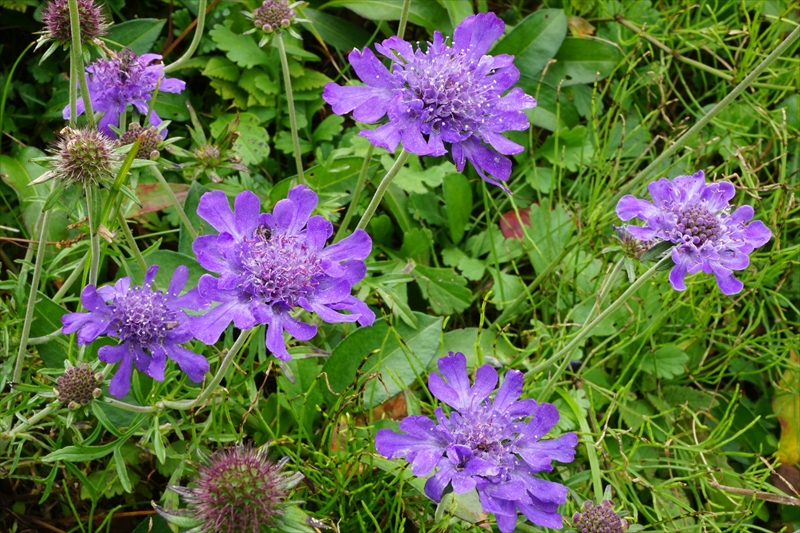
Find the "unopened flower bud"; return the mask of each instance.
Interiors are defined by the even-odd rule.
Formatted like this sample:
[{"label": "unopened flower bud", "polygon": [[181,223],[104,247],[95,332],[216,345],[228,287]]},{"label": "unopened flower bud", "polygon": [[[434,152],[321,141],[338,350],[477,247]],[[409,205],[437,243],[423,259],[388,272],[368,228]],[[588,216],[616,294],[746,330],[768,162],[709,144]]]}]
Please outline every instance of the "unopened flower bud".
[{"label": "unopened flower bud", "polygon": [[270,33],[279,29],[287,29],[291,24],[292,20],[296,17],[296,13],[288,4],[285,0],[265,0],[260,7],[256,8],[253,12],[254,20],[254,25],[266,33]]},{"label": "unopened flower bud", "polygon": [[158,149],[160,144],[164,139],[156,127],[151,126],[147,128],[143,128],[136,122],[132,122],[129,126],[127,131],[120,136],[119,140],[121,145],[133,144],[138,138],[142,139],[135,159],[147,159],[156,160],[160,155]]},{"label": "unopened flower bud", "polygon": [[90,400],[98,398],[102,392],[98,385],[103,382],[103,374],[99,372],[93,373],[91,367],[86,363],[82,363],[79,367],[69,367],[62,376],[58,377],[56,381],[57,386],[54,391],[57,398],[71,409],[76,409],[84,405],[88,404]]},{"label": "unopened flower bud", "polygon": [[573,515],[573,526],[580,533],[623,533],[628,529],[629,523],[614,512],[614,503],[610,500],[604,500],[598,505],[594,505],[592,501],[587,500],[583,505],[583,512],[578,512]]},{"label": "unopened flower bud", "polygon": [[[52,41],[61,45],[67,45],[71,44],[72,35],[68,0],[53,0],[44,8],[42,20],[44,27],[39,42]],[[80,23],[80,40],[83,45],[99,37],[108,33],[109,23],[102,11],[101,7],[95,4],[94,0],[77,0],[78,16]]]}]

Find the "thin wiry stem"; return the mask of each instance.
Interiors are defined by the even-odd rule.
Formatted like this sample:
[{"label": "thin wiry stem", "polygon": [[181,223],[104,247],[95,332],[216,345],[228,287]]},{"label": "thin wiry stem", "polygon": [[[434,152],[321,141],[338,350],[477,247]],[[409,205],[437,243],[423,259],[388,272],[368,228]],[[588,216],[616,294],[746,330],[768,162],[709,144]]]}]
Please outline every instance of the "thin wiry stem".
[{"label": "thin wiry stem", "polygon": [[87,211],[89,227],[90,247],[91,253],[88,283],[96,286],[99,272],[100,254],[101,254],[100,248],[98,228],[98,221],[94,215],[94,202],[100,200],[96,198],[91,184],[87,184],[84,188],[86,196],[87,206]]},{"label": "thin wiry stem", "polygon": [[120,211],[117,214],[117,220],[129,247],[134,257],[143,273],[147,272],[147,264],[136,243],[133,235],[127,223],[127,221]]},{"label": "thin wiry stem", "polygon": [[[71,32],[72,41],[71,45],[73,70],[72,75],[77,75],[80,84],[87,122],[90,127],[96,127],[88,84],[84,71],[83,56],[80,34],[80,23],[77,2],[77,0],[68,0],[70,16]],[[72,109],[72,98],[70,104],[71,117],[76,117],[77,111]],[[70,82],[73,86],[75,80],[71,78]],[[75,125],[72,121],[70,125]]]},{"label": "thin wiry stem", "polygon": [[156,166],[151,167],[151,169],[159,182],[166,191],[172,205],[176,210],[193,241],[197,237],[197,233],[191,224],[183,208],[169,184]]},{"label": "thin wiry stem", "polygon": [[389,186],[407,160],[410,154],[403,148],[391,168],[389,169],[379,185],[365,212],[357,225],[357,229],[365,229],[370,220],[374,214],[384,195]]},{"label": "thin wiry stem", "polygon": [[403,39],[406,27],[410,8],[411,0],[404,0],[399,21],[397,35],[399,37]]},{"label": "thin wiry stem", "polygon": [[55,303],[57,303],[61,300],[81,274],[88,258],[85,254],[78,262],[71,273],[61,286],[57,292],[52,298]]},{"label": "thin wiry stem", "polygon": [[334,238],[334,242],[337,242],[343,238],[356,209],[365,184],[373,152],[374,147],[371,143],[368,148],[359,174],[357,183],[353,191],[351,200],[348,206],[347,210],[339,228]]},{"label": "thin wiry stem", "polygon": [[164,75],[165,74],[177,69],[182,64],[189,60],[196,51],[198,47],[203,34],[207,7],[207,0],[200,0],[199,4],[197,22],[197,27],[194,35],[189,47],[186,51],[179,59],[163,68]]},{"label": "thin wiry stem", "polygon": [[294,151],[294,155],[296,163],[298,180],[298,184],[304,184],[304,177],[297,125],[296,114],[294,104],[290,73],[282,33],[276,32],[275,40],[279,53],[283,75],[288,110]]}]

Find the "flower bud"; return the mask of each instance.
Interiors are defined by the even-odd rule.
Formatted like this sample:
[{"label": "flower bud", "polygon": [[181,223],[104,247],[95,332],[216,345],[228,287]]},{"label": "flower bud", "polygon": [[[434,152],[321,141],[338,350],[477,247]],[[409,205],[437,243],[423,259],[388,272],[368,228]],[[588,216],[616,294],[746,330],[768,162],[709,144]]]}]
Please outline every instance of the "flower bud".
[{"label": "flower bud", "polygon": [[163,137],[156,127],[151,126],[147,128],[142,128],[138,122],[132,122],[129,126],[127,131],[120,136],[119,141],[121,145],[133,144],[140,136],[142,139],[135,159],[149,159],[153,160],[157,159],[160,155],[158,148],[163,141]]},{"label": "flower bud", "polygon": [[88,404],[90,400],[98,398],[102,392],[98,385],[103,382],[103,373],[93,373],[91,367],[86,363],[82,363],[79,367],[69,367],[62,376],[58,377],[56,381],[57,385],[54,391],[57,398],[71,409],[76,409],[84,405]]},{"label": "flower bud", "polygon": [[578,512],[573,515],[573,527],[580,533],[623,533],[628,529],[629,523],[614,512],[614,503],[610,500],[604,500],[598,505],[594,505],[592,501],[587,500],[583,505],[583,512]]}]

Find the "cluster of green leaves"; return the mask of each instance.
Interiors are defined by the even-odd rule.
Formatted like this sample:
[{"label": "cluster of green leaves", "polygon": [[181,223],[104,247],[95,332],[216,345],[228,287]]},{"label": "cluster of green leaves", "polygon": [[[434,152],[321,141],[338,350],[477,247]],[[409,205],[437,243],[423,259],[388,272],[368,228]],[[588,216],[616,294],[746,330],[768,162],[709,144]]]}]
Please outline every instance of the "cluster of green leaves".
[{"label": "cluster of green leaves", "polygon": [[[595,494],[595,480],[614,486],[615,497],[647,530],[742,531],[800,527],[792,509],[753,496],[776,491],[771,476],[778,456],[796,468],[800,459],[779,430],[800,431],[785,413],[772,408],[787,372],[795,372],[799,293],[797,207],[793,196],[800,174],[796,44],[740,100],[728,106],[687,148],[649,177],[705,171],[707,176],[733,181],[739,190],[736,202],[752,204],[776,237],[742,274],[746,291],[732,300],[720,294],[709,277],[693,276],[685,293],[675,293],[661,274],[592,332],[561,380],[537,366],[630,284],[613,249],[614,204],[622,187],[672,140],[719,101],[778,44],[797,21],[790,2],[673,4],[615,1],[512,1],[490,6],[507,22],[507,32],[491,52],[515,54],[521,86],[539,102],[528,114],[533,128],[508,135],[527,149],[516,158],[508,195],[483,183],[471,169],[459,174],[447,158],[409,158],[368,227],[375,247],[358,293],[381,317],[369,328],[322,324],[315,340],[291,347],[294,359],[281,368],[265,349],[263,327],[253,334],[219,390],[206,405],[181,412],[159,402],[192,399],[201,390],[173,368],[163,384],[138,374],[126,402],[148,412],[129,411],[102,400],[74,413],[60,410],[8,436],[51,403],[53,383],[67,360],[95,362],[100,340],[81,352],[73,338],[56,334],[63,313],[76,308],[81,279],[68,281],[88,252],[84,206],[65,198],[52,217],[47,260],[31,333],[34,343],[20,385],[8,391],[21,328],[32,258],[4,236],[30,240],[47,188],[26,186],[45,170],[32,162],[59,128],[68,93],[63,55],[55,54],[41,64],[16,44],[4,43],[0,87],[5,87],[0,182],[0,258],[5,268],[0,285],[0,402],[7,408],[0,425],[0,495],[10,494],[13,512],[2,525],[10,531],[51,518],[65,531],[116,531],[119,511],[149,509],[150,499],[177,507],[178,499],[164,488],[191,480],[193,464],[220,446],[243,441],[271,442],[274,455],[289,455],[308,480],[296,495],[309,513],[342,531],[477,531],[490,522],[471,494],[433,504],[401,461],[384,460],[373,450],[374,433],[410,414],[430,414],[437,405],[424,385],[438,358],[450,351],[465,352],[471,369],[485,363],[526,371],[525,396],[557,404],[562,417],[554,433],[578,431],[582,440],[575,462],[549,474],[572,490],[565,518]],[[256,191],[268,208],[286,195],[295,173],[287,104],[277,50],[258,47],[238,2],[218,2],[209,13],[197,54],[170,75],[187,80],[186,93],[159,95],[156,105],[183,153],[190,154],[235,125],[239,135],[231,149],[251,173],[223,168],[212,178],[187,166],[162,165],[194,228],[209,232],[195,212],[200,196],[207,190]],[[353,78],[344,54],[392,34],[403,3],[383,0],[312,1],[304,9],[303,42],[285,36],[307,184],[321,197],[318,213],[338,223],[365,163],[370,192],[394,160],[380,149],[368,163],[360,126],[329,112],[320,96],[325,83]],[[192,254],[190,238],[154,177],[143,170],[132,173],[130,185],[143,205],[123,204],[146,263],[161,266],[157,283],[166,286],[174,266],[188,265],[192,288],[203,271]],[[127,46],[139,53],[162,50],[196,19],[198,2],[185,0],[169,14],[161,3],[108,2],[117,22],[109,36],[109,47]],[[489,9],[485,2],[412,0],[407,38],[425,42],[437,29],[447,36],[466,15]],[[100,279],[109,282],[128,274],[138,283],[144,275],[126,242],[112,235]],[[216,347],[194,343],[215,369],[236,336],[230,329]],[[35,29],[29,15],[7,13],[20,32]],[[10,78],[13,59],[22,54],[21,65]],[[200,124],[194,124],[186,100],[196,109]],[[47,504],[49,516],[38,513],[37,503]],[[135,531],[151,531],[148,518]],[[156,518],[152,531],[167,531]]]}]

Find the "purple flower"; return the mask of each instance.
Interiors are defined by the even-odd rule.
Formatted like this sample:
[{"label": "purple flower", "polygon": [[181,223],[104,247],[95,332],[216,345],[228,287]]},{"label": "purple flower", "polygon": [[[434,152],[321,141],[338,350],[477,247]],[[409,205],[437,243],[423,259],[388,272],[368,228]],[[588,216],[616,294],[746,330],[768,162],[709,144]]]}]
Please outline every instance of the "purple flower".
[{"label": "purple flower", "polygon": [[745,269],[749,264],[749,253],[767,243],[771,237],[771,232],[762,221],[757,221],[747,224],[754,214],[753,208],[747,204],[731,211],[729,202],[735,194],[734,186],[728,182],[706,184],[703,171],[699,171],[691,176],[679,176],[671,180],[664,178],[648,184],[653,203],[627,194],[617,203],[616,212],[624,222],[637,217],[646,222],[645,226],[627,226],[628,232],[636,238],[645,241],[656,238],[676,243],[671,252],[674,265],[669,276],[673,288],[679,291],[685,290],[684,276],[702,271],[708,274],[714,274],[720,289],[727,295],[737,294],[743,287],[742,282],[735,278],[732,271]]},{"label": "purple flower", "polygon": [[393,62],[393,71],[389,71],[368,48],[350,52],[349,60],[359,78],[367,86],[340,86],[331,82],[324,88],[323,97],[339,115],[353,111],[353,117],[360,122],[374,123],[387,113],[390,121],[374,130],[364,130],[359,133],[375,145],[394,152],[400,140],[407,151],[420,155],[442,156],[447,152],[443,143],[451,143],[451,153],[458,171],[462,171],[466,160],[470,160],[482,178],[507,190],[499,181],[507,181],[511,172],[511,160],[499,154],[511,155],[521,153],[524,148],[500,134],[506,130],[525,130],[530,124],[522,110],[535,107],[536,101],[517,88],[502,96],[520,77],[511,55],[490,56],[485,53],[504,30],[504,22],[492,13],[483,13],[467,17],[455,30],[453,41],[449,46],[437,30],[425,53],[395,35],[374,48]]},{"label": "purple flower", "polygon": [[176,362],[192,381],[200,382],[209,368],[207,360],[202,356],[180,346],[193,338],[189,318],[182,309],[200,310],[205,306],[196,289],[179,296],[188,279],[188,267],[182,266],[176,268],[166,293],[151,288],[158,269],[158,265],[151,265],[146,273],[143,285],[131,287],[130,277],[123,277],[114,284],[97,288],[88,284],[82,292],[81,300],[88,313],[70,313],[62,316],[63,334],[69,334],[77,332],[78,345],[86,345],[103,334],[120,339],[121,343],[115,346],[102,346],[98,352],[99,359],[106,363],[121,363],[109,385],[109,392],[120,399],[129,392],[133,363],[142,372],[159,381],[163,381],[167,357]]},{"label": "purple flower", "polygon": [[371,252],[371,240],[365,231],[359,230],[335,244],[325,247],[325,243],[332,234],[332,225],[320,216],[310,216],[317,204],[317,195],[306,186],[296,186],[288,193],[288,198],[277,202],[272,213],[260,213],[260,200],[253,192],[245,191],[237,195],[233,213],[224,192],[216,191],[204,194],[196,212],[220,233],[216,235],[201,235],[194,241],[193,248],[200,264],[209,271],[219,273],[219,279],[207,274],[201,277],[198,287],[202,296],[221,303],[201,317],[196,317],[197,338],[207,344],[213,344],[232,321],[238,329],[247,330],[258,324],[267,324],[266,347],[277,357],[283,360],[290,359],[283,336],[284,330],[299,340],[310,340],[316,333],[316,326],[296,320],[289,312],[299,307],[316,314],[325,322],[357,322],[363,326],[371,325],[376,317],[366,304],[351,295],[351,288],[367,274],[364,260]]},{"label": "purple flower", "polygon": [[[105,113],[98,125],[99,130],[113,137],[117,136],[109,126],[119,124],[119,115],[125,111],[127,104],[131,104],[142,114],[147,113],[153,91],[158,87],[159,92],[181,93],[185,86],[185,82],[174,78],[163,78],[163,65],[160,61],[162,56],[155,54],[146,54],[139,56],[126,49],[119,53],[118,58],[98,59],[86,68],[89,91],[94,110]],[[158,126],[162,121],[153,109],[149,116],[150,126]],[[83,100],[79,99],[77,103],[77,111],[80,116],[85,110]],[[65,106],[62,117],[66,120],[70,118],[70,108]],[[161,133],[165,139],[167,133],[164,129]]]},{"label": "purple flower", "polygon": [[381,429],[376,436],[377,451],[390,459],[405,457],[416,476],[425,476],[438,467],[436,473],[425,483],[425,494],[438,503],[449,484],[457,495],[476,488],[484,511],[496,514],[499,529],[504,533],[514,531],[519,510],[536,525],[560,529],[563,519],[556,509],[566,501],[567,489],[562,485],[535,477],[535,473],[552,470],[552,461],[571,462],[574,458],[577,437],[573,432],[545,441],[540,440],[558,423],[559,414],[555,406],[530,399],[518,400],[522,392],[523,374],[515,370],[508,371],[492,402],[488,399],[498,381],[498,374],[489,364],[477,368],[475,382],[471,387],[464,354],[450,352],[449,356],[439,359],[438,366],[442,376],[431,374],[428,383],[431,393],[454,409],[448,418],[440,407],[435,410],[436,423],[425,416],[409,416],[400,422],[401,435],[389,429]]}]

